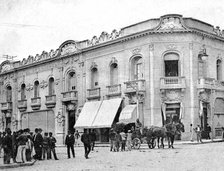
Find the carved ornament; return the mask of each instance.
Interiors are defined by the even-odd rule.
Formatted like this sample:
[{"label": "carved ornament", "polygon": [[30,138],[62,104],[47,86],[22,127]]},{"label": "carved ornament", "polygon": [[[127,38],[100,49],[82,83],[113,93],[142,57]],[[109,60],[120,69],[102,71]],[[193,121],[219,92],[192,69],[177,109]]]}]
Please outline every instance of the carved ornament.
[{"label": "carved ornament", "polygon": [[184,91],[178,90],[163,90],[162,92],[161,90],[161,95],[162,101],[182,101],[182,99],[184,96]]},{"label": "carved ornament", "polygon": [[175,15],[171,15],[169,16],[165,16],[161,18],[161,22],[159,28],[158,26],[158,30],[183,30],[187,29],[183,26],[182,21],[182,20],[181,16]]},{"label": "carved ornament", "polygon": [[114,57],[113,56],[110,62],[110,66],[113,64],[117,64],[118,62],[116,58]]},{"label": "carved ornament", "polygon": [[40,84],[40,88],[44,88],[43,89],[47,87],[48,85],[48,83],[47,82],[43,80]]},{"label": "carved ornament", "polygon": [[72,43],[66,45],[62,48],[61,53],[61,55],[67,55],[73,53],[78,50],[76,44]]},{"label": "carved ornament", "polygon": [[134,48],[136,49],[132,50],[132,53],[133,55],[140,54],[141,50],[141,48]]},{"label": "carved ornament", "polygon": [[95,62],[92,62],[90,69],[91,70],[95,69],[93,68],[97,69],[98,66],[97,65]]},{"label": "carved ornament", "polygon": [[165,47],[169,50],[173,50],[177,49],[177,46],[174,44],[169,44]]}]

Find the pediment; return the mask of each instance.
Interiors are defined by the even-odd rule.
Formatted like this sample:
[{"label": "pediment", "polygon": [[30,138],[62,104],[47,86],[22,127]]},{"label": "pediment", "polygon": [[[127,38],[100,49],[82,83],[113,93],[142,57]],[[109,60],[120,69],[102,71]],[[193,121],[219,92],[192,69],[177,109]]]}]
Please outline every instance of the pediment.
[{"label": "pediment", "polygon": [[160,23],[156,29],[154,30],[159,31],[170,31],[189,30],[185,25],[183,20],[182,15],[172,14],[170,15],[166,15],[161,17],[160,19]]}]

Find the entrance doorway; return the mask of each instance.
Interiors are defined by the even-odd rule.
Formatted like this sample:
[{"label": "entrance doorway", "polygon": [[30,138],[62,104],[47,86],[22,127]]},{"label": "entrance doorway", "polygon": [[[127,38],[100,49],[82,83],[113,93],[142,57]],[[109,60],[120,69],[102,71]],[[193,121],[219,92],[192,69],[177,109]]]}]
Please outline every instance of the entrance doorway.
[{"label": "entrance doorway", "polygon": [[74,127],[76,120],[75,116],[76,110],[70,110],[72,111],[68,111],[68,130],[74,132],[74,130],[75,132]]},{"label": "entrance doorway", "polygon": [[180,103],[174,103],[172,104],[166,104],[166,117],[165,124],[171,123],[173,122],[178,123],[180,120]]}]

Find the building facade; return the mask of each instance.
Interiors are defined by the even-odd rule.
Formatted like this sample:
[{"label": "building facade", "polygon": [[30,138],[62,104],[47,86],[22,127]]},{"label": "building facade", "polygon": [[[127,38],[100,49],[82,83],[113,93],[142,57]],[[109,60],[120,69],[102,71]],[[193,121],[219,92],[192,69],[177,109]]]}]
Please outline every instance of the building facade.
[{"label": "building facade", "polygon": [[47,52],[43,51],[41,55],[31,56],[21,61],[5,61],[1,64],[0,83],[1,116],[0,129],[3,130],[7,127],[16,130],[28,127],[33,131],[35,127],[40,127],[45,131],[52,131],[57,138],[59,144],[63,144],[63,140],[68,130],[73,128],[86,102],[99,101],[109,99],[122,98],[121,108],[131,104],[137,104],[138,117],[144,126],[156,125],[161,126],[163,122],[168,122],[172,120],[176,122],[181,121],[185,126],[185,131],[182,135],[182,139],[189,139],[190,123],[195,127],[199,124],[205,130],[208,123],[212,128],[212,138],[219,138],[221,134],[221,129],[224,125],[224,84],[223,79],[224,33],[219,28],[193,18],[186,18],[176,14],[172,14],[145,21],[123,28],[119,31],[113,30],[110,34],[103,32],[99,37],[95,36],[90,40],[77,41],[69,40],[62,43],[58,49]]}]

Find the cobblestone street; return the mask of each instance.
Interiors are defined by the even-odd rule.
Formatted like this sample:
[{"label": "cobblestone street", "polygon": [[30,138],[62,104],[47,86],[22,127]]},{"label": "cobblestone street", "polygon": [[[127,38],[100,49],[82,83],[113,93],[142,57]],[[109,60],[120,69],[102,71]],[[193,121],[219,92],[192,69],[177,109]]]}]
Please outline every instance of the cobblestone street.
[{"label": "cobblestone street", "polygon": [[201,170],[210,170],[214,171],[219,170],[223,170],[224,166],[224,154],[224,142],[219,142],[215,143],[195,144],[184,144],[178,143],[175,145],[175,149],[167,149],[167,145],[164,149],[148,149],[146,145],[141,146],[140,150],[135,150],[128,152],[109,152],[109,147],[96,147],[95,151],[90,153],[89,159],[85,159],[83,155],[84,151],[83,147],[76,147],[76,157],[71,159],[67,159],[66,150],[64,147],[57,148],[59,159],[58,161],[52,160],[38,161],[32,166],[23,167],[8,169],[6,170],[25,171],[30,171],[28,170],[37,171],[50,171],[48,170],[57,171],[86,170],[146,170],[177,171],[188,170],[186,171]]}]

